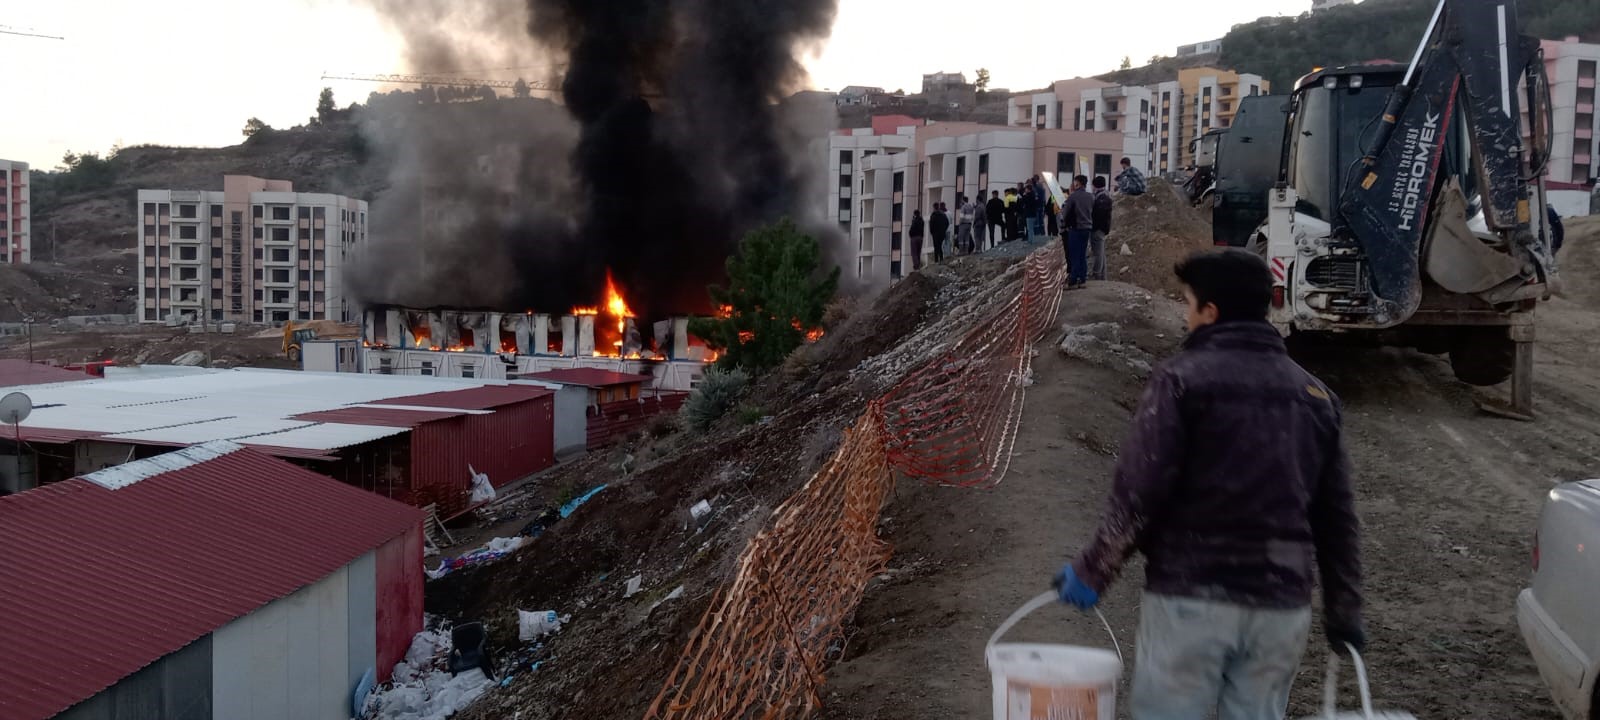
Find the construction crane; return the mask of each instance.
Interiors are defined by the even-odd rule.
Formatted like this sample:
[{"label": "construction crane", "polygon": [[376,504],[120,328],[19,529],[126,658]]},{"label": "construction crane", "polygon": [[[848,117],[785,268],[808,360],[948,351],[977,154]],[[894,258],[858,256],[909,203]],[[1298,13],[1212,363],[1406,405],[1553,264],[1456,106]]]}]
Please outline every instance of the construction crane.
[{"label": "construction crane", "polygon": [[0,25],[0,34],[4,34],[47,39],[64,40],[65,37],[48,35],[29,31],[30,29],[17,28],[10,26]]},{"label": "construction crane", "polygon": [[[412,74],[377,74],[371,75],[351,74],[345,75],[323,74],[321,80],[343,80],[403,84],[464,87],[472,88],[483,87],[514,89],[518,80],[494,80],[438,75]],[[559,92],[560,88],[547,82],[538,80],[521,80],[530,91]]]}]

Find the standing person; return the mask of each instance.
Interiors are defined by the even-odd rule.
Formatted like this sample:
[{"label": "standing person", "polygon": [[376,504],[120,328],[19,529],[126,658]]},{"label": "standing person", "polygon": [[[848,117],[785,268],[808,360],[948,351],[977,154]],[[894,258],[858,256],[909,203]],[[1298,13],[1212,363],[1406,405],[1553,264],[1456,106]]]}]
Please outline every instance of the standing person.
[{"label": "standing person", "polygon": [[1087,189],[1088,179],[1085,175],[1077,175],[1071,185],[1072,190],[1067,199],[1063,210],[1062,229],[1065,234],[1063,243],[1069,270],[1068,290],[1085,288],[1087,275],[1087,248],[1092,232],[1092,218],[1093,198]]},{"label": "standing person", "polygon": [[944,247],[950,226],[950,220],[945,211],[945,204],[937,203],[928,224],[933,246],[933,256],[934,262],[942,262],[944,258]]},{"label": "standing person", "polygon": [[968,254],[974,252],[972,229],[975,221],[975,207],[969,197],[962,196],[958,199],[957,222],[957,243],[961,253]]},{"label": "standing person", "polygon": [[987,208],[981,190],[973,204],[974,210],[973,227],[975,252],[981,252],[987,249],[985,245],[985,239],[990,227]]},{"label": "standing person", "polygon": [[1132,165],[1129,157],[1124,157],[1121,161],[1122,170],[1116,177],[1116,187],[1119,194],[1134,196],[1143,195],[1147,190],[1147,182],[1143,173]]},{"label": "standing person", "polygon": [[1276,720],[1284,717],[1291,687],[1310,632],[1314,566],[1321,579],[1326,637],[1336,651],[1364,647],[1359,529],[1341,434],[1341,406],[1332,391],[1288,357],[1282,337],[1266,320],[1274,281],[1264,261],[1252,252],[1231,249],[1193,254],[1174,269],[1185,290],[1189,334],[1180,353],[1157,370],[1148,383],[1116,467],[1113,486],[1101,526],[1086,550],[1056,576],[1061,599],[1084,609],[1095,606],[1135,549],[1147,557],[1131,704],[1133,718],[1200,718],[1216,710],[1221,720]]},{"label": "standing person", "polygon": [[1046,231],[1045,238],[1052,238],[1060,235],[1060,228],[1059,221],[1060,207],[1057,203],[1053,193],[1047,195],[1045,211]]},{"label": "standing person", "polygon": [[909,234],[911,246],[913,269],[917,270],[921,269],[923,260],[923,241],[925,229],[925,222],[919,209],[914,209]]},{"label": "standing person", "polygon": [[1004,201],[1000,199],[1000,191],[991,191],[991,197],[988,202],[986,209],[989,225],[988,232],[989,247],[994,247],[998,244],[995,239],[995,228],[1001,228],[1001,240],[1004,241],[1004,233],[1003,229],[1006,205]]},{"label": "standing person", "polygon": [[1046,229],[1045,220],[1047,209],[1047,198],[1048,194],[1042,176],[1036,174],[1031,180],[1031,189],[1034,197],[1033,208],[1034,212],[1031,218],[1031,224],[1030,234],[1043,240],[1047,238],[1045,234]]},{"label": "standing person", "polygon": [[1017,236],[1016,232],[1018,225],[1018,196],[1014,188],[1006,188],[1004,202],[1005,207],[1003,215],[1004,223],[1003,242],[1009,242],[1015,240]]},{"label": "standing person", "polygon": [[1031,178],[1020,188],[1018,204],[1021,226],[1019,234],[1030,244],[1035,241],[1035,230],[1034,217],[1038,212],[1037,199],[1033,189],[1033,182]]},{"label": "standing person", "polygon": [[1087,252],[1089,267],[1088,275],[1091,280],[1105,281],[1106,277],[1106,253],[1105,244],[1112,227],[1112,217],[1115,203],[1106,188],[1107,184],[1104,176],[1096,176],[1093,181],[1092,230],[1089,247]]}]

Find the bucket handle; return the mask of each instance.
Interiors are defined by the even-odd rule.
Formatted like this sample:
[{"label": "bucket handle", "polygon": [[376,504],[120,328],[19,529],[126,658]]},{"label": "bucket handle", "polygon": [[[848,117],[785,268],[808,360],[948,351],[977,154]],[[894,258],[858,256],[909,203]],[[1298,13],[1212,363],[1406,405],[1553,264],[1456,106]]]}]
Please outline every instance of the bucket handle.
[{"label": "bucket handle", "polygon": [[[1329,720],[1333,720],[1337,714],[1336,704],[1339,657],[1338,652],[1329,652],[1324,684],[1324,693],[1323,714]],[[1345,646],[1350,654],[1357,676],[1362,705],[1363,715],[1367,720],[1373,720],[1373,711],[1369,683],[1364,663],[1358,651],[1347,642]]]},{"label": "bucket handle", "polygon": [[[989,647],[995,645],[1005,633],[1026,616],[1039,608],[1057,602],[1057,592],[1051,591],[1042,593],[1025,603],[1009,616],[992,635],[988,642]],[[1113,646],[1120,661],[1124,661],[1120,646],[1107,620],[1097,607],[1094,612],[1098,616],[1111,639]]]}]

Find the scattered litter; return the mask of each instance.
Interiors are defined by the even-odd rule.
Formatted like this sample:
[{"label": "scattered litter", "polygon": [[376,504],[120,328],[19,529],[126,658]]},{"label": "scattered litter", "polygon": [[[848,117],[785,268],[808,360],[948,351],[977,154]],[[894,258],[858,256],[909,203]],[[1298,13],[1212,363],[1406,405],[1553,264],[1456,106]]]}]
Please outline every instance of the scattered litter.
[{"label": "scattered litter", "polygon": [[547,634],[559,631],[563,623],[570,621],[571,616],[558,616],[555,610],[529,612],[518,610],[519,628],[519,640],[526,642],[533,641]]},{"label": "scattered litter", "polygon": [[681,597],[684,590],[683,586],[680,585],[660,600],[651,605],[647,612],[652,611],[665,602],[677,599]]},{"label": "scattered litter", "polygon": [[177,366],[200,366],[205,360],[205,354],[199,350],[194,350],[183,353],[172,360],[171,364]]},{"label": "scattered litter", "polygon": [[478,473],[469,464],[468,469],[471,476],[471,492],[469,498],[470,504],[477,504],[495,500],[496,492],[489,479],[488,474]]},{"label": "scattered litter", "polygon": [[[1131,256],[1134,254],[1128,243],[1122,242],[1119,253],[1124,256]],[[1123,270],[1126,271],[1126,268]]]},{"label": "scattered litter", "polygon": [[568,518],[576,509],[584,504],[601,491],[606,489],[607,485],[603,484],[590,490],[584,494],[562,505],[559,510],[559,514],[562,519]]},{"label": "scattered litter", "polygon": [[642,575],[635,575],[627,581],[624,594],[625,599],[631,597],[639,592],[642,584]]},{"label": "scattered litter", "polygon": [[1464,556],[1468,555],[1469,547],[1462,545],[1456,545],[1451,548],[1453,552]]},{"label": "scattered litter", "polygon": [[404,661],[395,666],[390,685],[379,689],[368,696],[362,717],[372,720],[444,720],[472,703],[494,684],[480,670],[472,669],[453,676],[445,668],[445,660],[452,648],[448,629],[435,630],[426,630],[415,636]]},{"label": "scattered litter", "polygon": [[542,535],[545,530],[559,521],[562,517],[556,509],[546,508],[519,531],[519,535],[531,538],[536,538]]},{"label": "scattered litter", "polygon": [[712,515],[712,507],[709,501],[702,500],[690,508],[691,521],[696,527],[696,531],[703,528],[709,521]]},{"label": "scattered litter", "polygon": [[430,579],[437,579],[457,570],[497,561],[519,548],[528,540],[523,535],[507,538],[494,538],[481,547],[458,557],[442,559],[440,565],[434,569],[423,569]]},{"label": "scattered litter", "polygon": [[1021,382],[1021,386],[1025,388],[1031,387],[1035,384],[1033,368],[1030,366],[1023,374]]}]

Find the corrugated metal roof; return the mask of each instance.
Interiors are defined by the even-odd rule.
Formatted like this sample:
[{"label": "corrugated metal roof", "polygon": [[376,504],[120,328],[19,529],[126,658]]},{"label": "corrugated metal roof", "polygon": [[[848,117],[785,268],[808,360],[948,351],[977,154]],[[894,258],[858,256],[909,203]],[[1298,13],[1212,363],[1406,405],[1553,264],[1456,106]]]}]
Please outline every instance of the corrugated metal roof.
[{"label": "corrugated metal roof", "polygon": [[237,441],[248,445],[259,444],[285,448],[299,448],[324,451],[347,447],[406,433],[410,429],[405,427],[390,427],[333,423],[308,424],[288,431],[244,438]]},{"label": "corrugated metal roof", "polygon": [[339,409],[306,413],[293,416],[295,420],[323,422],[339,422],[357,424],[396,427],[412,428],[426,422],[451,418],[467,414],[466,411],[438,409],[407,409],[396,407],[353,406]]},{"label": "corrugated metal roof", "polygon": [[56,428],[20,427],[16,429],[6,428],[0,431],[0,435],[8,439],[14,439],[16,431],[20,431],[21,439],[25,442],[64,444],[80,440],[91,439],[101,436],[101,433],[90,431],[60,429]]},{"label": "corrugated metal roof", "polygon": [[522,379],[546,381],[569,385],[577,385],[593,388],[600,388],[620,385],[651,382],[654,378],[648,375],[641,375],[617,372],[593,368],[571,368],[554,370],[520,376]]},{"label": "corrugated metal roof", "polygon": [[0,542],[11,561],[0,565],[0,697],[0,716],[10,720],[45,719],[95,694],[141,668],[269,602],[312,583],[421,522],[420,511],[233,444],[217,443],[190,450],[188,462],[174,468],[159,465],[160,456],[119,467],[115,491],[83,477],[0,498]]},{"label": "corrugated metal roof", "polygon": [[0,388],[10,389],[43,384],[84,381],[93,379],[93,377],[81,371],[71,371],[30,362],[20,359],[0,359]]},{"label": "corrugated metal roof", "polygon": [[146,442],[161,444],[170,443],[187,444],[207,442],[215,440],[229,440],[240,441],[256,436],[282,432],[307,426],[311,423],[290,420],[241,418],[235,417],[155,429],[108,435],[103,440],[135,443]]},{"label": "corrugated metal roof", "polygon": [[485,410],[547,396],[553,396],[554,392],[545,388],[526,386],[499,385],[468,389],[389,398],[376,402],[381,404]]}]

